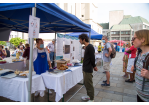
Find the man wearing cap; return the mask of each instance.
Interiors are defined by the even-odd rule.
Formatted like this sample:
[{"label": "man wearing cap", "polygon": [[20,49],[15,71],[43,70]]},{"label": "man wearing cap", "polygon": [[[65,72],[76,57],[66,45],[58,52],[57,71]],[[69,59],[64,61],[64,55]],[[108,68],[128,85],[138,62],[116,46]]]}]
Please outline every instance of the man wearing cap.
[{"label": "man wearing cap", "polygon": [[51,42],[46,46],[46,49],[49,49],[48,53],[49,51],[50,60],[52,64],[53,67],[53,65],[54,53],[54,49],[55,39],[53,39],[52,42]]}]

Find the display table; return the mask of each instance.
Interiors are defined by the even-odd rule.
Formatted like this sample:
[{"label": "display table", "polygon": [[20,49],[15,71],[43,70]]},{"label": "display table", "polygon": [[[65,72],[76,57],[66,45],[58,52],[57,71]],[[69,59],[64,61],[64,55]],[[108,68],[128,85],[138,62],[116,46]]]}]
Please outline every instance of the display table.
[{"label": "display table", "polygon": [[23,61],[19,62],[12,62],[12,59],[16,58],[14,57],[8,57],[10,58],[5,58],[5,59],[7,62],[8,63],[0,64],[0,68],[9,69],[16,70],[16,69],[20,71],[25,71],[26,70],[24,66],[24,62]]},{"label": "display table", "polygon": [[57,102],[63,97],[63,93],[64,94],[71,88],[81,81],[83,79],[82,66],[77,66],[79,67],[73,67],[69,69],[73,71],[71,73],[71,71],[58,74],[51,74],[47,72],[42,74],[41,74],[43,78],[46,88],[51,89],[53,89],[56,93],[55,101]]},{"label": "display table", "polygon": [[97,64],[99,62],[104,62],[102,61],[103,59],[103,55],[102,57],[103,53],[98,54],[100,53],[95,53],[95,64]]},{"label": "display table", "polygon": [[[28,102],[28,80],[30,79],[26,78],[21,78],[17,77],[10,79],[0,77],[0,96],[2,96],[10,99],[15,101]],[[32,78],[32,92],[30,93],[35,93],[35,91],[39,91],[40,92],[40,96],[42,97],[44,96],[45,86],[41,75],[34,75]]]}]

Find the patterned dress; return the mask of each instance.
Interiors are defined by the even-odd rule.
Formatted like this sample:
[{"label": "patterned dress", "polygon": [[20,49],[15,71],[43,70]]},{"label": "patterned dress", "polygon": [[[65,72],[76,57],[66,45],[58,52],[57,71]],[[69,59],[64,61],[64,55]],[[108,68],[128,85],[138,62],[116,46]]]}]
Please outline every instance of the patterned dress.
[{"label": "patterned dress", "polygon": [[144,101],[149,102],[149,79],[145,79],[144,90],[145,91],[142,91],[143,77],[141,75],[141,70],[143,67],[143,60],[145,60],[145,58],[149,53],[148,51],[146,54],[142,54],[142,57],[141,54],[139,54],[138,59],[136,65],[136,72],[135,76],[136,88],[138,96]]}]

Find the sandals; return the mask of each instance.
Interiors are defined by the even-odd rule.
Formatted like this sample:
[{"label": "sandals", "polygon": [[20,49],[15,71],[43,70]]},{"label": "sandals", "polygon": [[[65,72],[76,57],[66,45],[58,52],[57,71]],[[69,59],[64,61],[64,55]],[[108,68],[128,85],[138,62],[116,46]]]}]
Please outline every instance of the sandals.
[{"label": "sandals", "polygon": [[130,81],[130,79],[126,80],[125,81],[125,82],[132,83],[135,81]]}]

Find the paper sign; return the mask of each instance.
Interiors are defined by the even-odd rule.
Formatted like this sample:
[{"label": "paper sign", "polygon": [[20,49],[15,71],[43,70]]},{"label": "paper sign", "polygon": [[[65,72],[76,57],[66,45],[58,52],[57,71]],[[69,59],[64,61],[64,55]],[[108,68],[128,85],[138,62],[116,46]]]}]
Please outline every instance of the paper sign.
[{"label": "paper sign", "polygon": [[29,37],[32,38],[38,38],[39,36],[40,22],[40,18],[35,17],[30,15],[29,18]]}]

